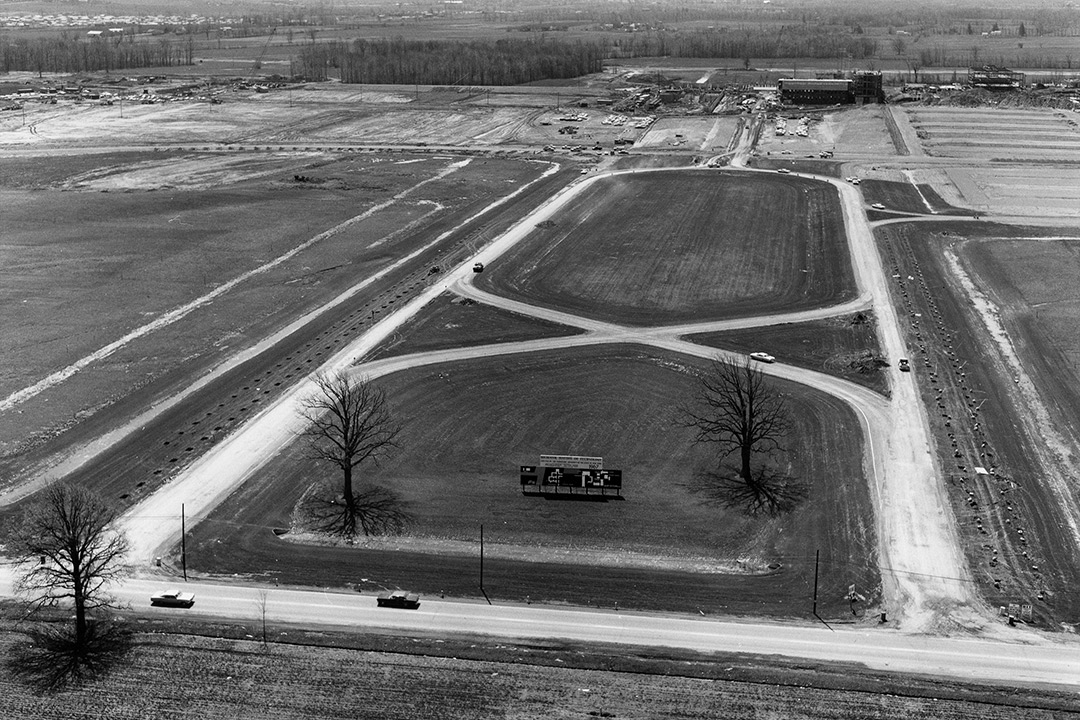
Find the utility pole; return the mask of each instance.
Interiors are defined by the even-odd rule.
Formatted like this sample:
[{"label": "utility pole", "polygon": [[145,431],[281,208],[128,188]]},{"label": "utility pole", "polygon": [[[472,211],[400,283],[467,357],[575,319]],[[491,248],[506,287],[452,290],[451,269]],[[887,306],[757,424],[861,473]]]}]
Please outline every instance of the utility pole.
[{"label": "utility pole", "polygon": [[182,524],[181,547],[181,557],[183,576],[184,580],[187,581],[186,564],[186,526],[185,507],[182,502]]},{"label": "utility pole", "polygon": [[484,534],[483,523],[480,526],[480,587],[482,594],[484,591]]}]

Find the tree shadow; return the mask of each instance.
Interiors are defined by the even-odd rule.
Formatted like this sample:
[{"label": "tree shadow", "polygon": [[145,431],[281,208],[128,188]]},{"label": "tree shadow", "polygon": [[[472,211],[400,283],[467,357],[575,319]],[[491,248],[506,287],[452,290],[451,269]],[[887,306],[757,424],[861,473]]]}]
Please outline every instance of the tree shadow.
[{"label": "tree shadow", "polygon": [[89,620],[83,642],[77,642],[74,623],[43,622],[33,623],[20,630],[26,641],[14,643],[4,662],[11,674],[27,686],[42,694],[59,692],[82,683],[100,678],[125,660],[134,645],[133,633],[122,625],[111,620]]},{"label": "tree shadow", "polygon": [[366,536],[401,535],[413,518],[407,502],[392,490],[379,486],[372,486],[353,494],[355,515],[351,515],[349,507],[335,485],[326,484],[307,494],[301,501],[299,507],[304,523],[309,529],[349,538],[362,534]]},{"label": "tree shadow", "polygon": [[748,480],[742,477],[733,466],[723,466],[720,470],[700,472],[683,484],[689,491],[701,497],[709,504],[735,510],[750,516],[776,516],[790,512],[799,506],[809,495],[809,487],[807,483],[796,477],[779,473],[763,466]]}]

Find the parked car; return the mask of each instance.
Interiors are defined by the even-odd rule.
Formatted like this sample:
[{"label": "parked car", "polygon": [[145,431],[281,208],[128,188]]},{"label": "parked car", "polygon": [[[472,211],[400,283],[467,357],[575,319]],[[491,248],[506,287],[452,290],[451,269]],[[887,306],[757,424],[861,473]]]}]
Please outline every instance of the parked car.
[{"label": "parked car", "polygon": [[761,362],[770,363],[775,363],[775,357],[764,352],[752,352],[749,356],[750,358]]},{"label": "parked car", "polygon": [[898,362],[898,367],[900,371],[905,372],[910,372],[910,364],[908,358],[900,358]]},{"label": "parked car", "polygon": [[150,600],[152,606],[177,607],[189,608],[193,606],[194,602],[194,594],[181,591],[178,589],[170,589],[153,595]]},{"label": "parked car", "polygon": [[885,206],[881,203],[874,203],[870,206],[874,209],[880,210],[884,210]]},{"label": "parked car", "polygon": [[401,590],[396,590],[391,592],[381,594],[377,599],[377,603],[378,607],[388,607],[404,609],[415,609],[419,607],[419,595]]}]

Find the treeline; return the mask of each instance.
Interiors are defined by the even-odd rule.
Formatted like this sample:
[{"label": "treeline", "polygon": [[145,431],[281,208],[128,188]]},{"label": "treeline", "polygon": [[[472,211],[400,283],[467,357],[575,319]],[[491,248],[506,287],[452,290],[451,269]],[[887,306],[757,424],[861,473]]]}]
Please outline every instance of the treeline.
[{"label": "treeline", "polygon": [[294,73],[312,79],[325,79],[328,67],[338,68],[343,83],[452,85],[513,85],[548,79],[565,79],[602,71],[603,48],[595,43],[503,39],[494,41],[419,41],[396,38],[391,40],[317,43],[302,46],[294,63]]},{"label": "treeline", "polygon": [[191,36],[185,41],[176,42],[165,39],[143,42],[121,42],[119,37],[103,37],[89,40],[72,38],[65,35],[59,37],[10,40],[0,35],[0,66],[3,72],[24,71],[65,73],[121,70],[148,67],[189,65],[194,63],[194,48]]},{"label": "treeline", "polygon": [[792,58],[829,58],[848,57],[852,59],[874,58],[878,50],[878,42],[866,36],[802,26],[779,26],[770,28],[726,29],[685,32],[632,33],[615,37],[607,53],[612,58],[663,56],[694,58],[745,58],[749,59]]}]

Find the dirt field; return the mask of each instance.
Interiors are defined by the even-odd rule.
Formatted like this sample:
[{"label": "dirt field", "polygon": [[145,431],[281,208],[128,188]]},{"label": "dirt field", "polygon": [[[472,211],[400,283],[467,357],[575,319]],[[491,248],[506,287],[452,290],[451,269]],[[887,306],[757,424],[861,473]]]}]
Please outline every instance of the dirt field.
[{"label": "dirt field", "polygon": [[[853,296],[854,288],[841,229],[837,199],[833,188],[790,178],[694,172],[615,177],[598,182],[550,227],[539,229],[480,280],[480,286],[502,295],[609,321],[644,325],[760,314],[775,310],[828,305]],[[787,217],[807,217],[805,223],[788,223]],[[723,274],[724,283],[710,280]]]},{"label": "dirt field", "polygon": [[1080,160],[1080,125],[1073,113],[1049,109],[1020,109],[966,108],[909,106],[900,111],[914,129],[923,150],[930,156],[956,158],[955,165],[915,169],[910,174],[914,181],[931,183],[947,202],[994,215],[1080,217],[1080,170],[1075,166]]},{"label": "dirt field", "polygon": [[[0,709],[9,720],[61,717],[82,720],[133,720],[177,713],[179,707],[208,720],[320,718],[504,718],[512,720],[589,717],[641,718],[780,717],[801,720],[910,717],[914,720],[1049,720],[1073,715],[1076,699],[1063,693],[943,685],[932,680],[879,675],[853,668],[841,670],[803,665],[777,666],[775,660],[722,654],[708,657],[557,644],[523,646],[472,639],[393,638],[337,636],[338,646],[318,647],[327,640],[293,629],[270,628],[270,647],[243,637],[245,628],[222,627],[218,639],[172,634],[140,634],[130,660],[107,677],[81,688],[52,695],[35,695],[0,666]],[[7,633],[0,640],[5,655],[18,637]],[[247,627],[249,639],[261,630]]]},{"label": "dirt field", "polygon": [[740,119],[731,116],[719,117],[679,117],[661,118],[654,123],[634,146],[638,148],[648,148],[657,147],[682,149],[688,152],[700,152],[710,154],[723,153],[729,146],[740,125]]},{"label": "dirt field", "polygon": [[936,437],[937,450],[976,579],[992,606],[1033,603],[1036,621],[1051,627],[1074,628],[1080,617],[1074,591],[1080,565],[1072,511],[1077,501],[1071,489],[1078,433],[1076,383],[1075,308],[1072,276],[1076,274],[1075,250],[1080,234],[1074,229],[1027,228],[975,223],[926,224],[890,226],[880,231],[888,264],[895,263],[898,297],[909,318],[911,354]]},{"label": "dirt field", "polygon": [[[816,157],[821,150],[833,151],[837,160],[867,157],[885,158],[895,156],[896,151],[883,120],[883,110],[880,106],[868,105],[860,108],[836,109],[808,111],[789,110],[782,113],[787,119],[787,132],[782,136],[776,136],[774,130],[776,116],[770,115],[764,125],[757,148],[762,156],[790,155],[796,159],[811,154]],[[811,117],[807,137],[800,137],[794,133],[800,117]]]}]

